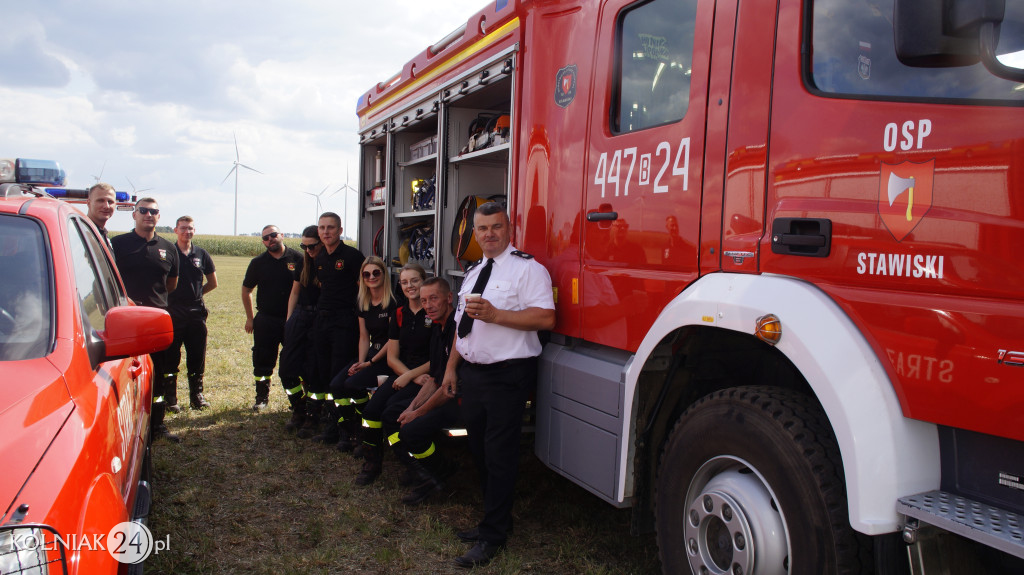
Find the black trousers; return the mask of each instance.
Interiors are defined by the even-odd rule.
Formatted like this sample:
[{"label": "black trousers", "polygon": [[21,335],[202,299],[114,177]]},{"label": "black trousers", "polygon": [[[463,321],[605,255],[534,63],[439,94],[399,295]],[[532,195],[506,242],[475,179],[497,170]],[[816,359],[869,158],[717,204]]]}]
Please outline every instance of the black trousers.
[{"label": "black trousers", "polygon": [[391,376],[384,384],[379,386],[363,409],[364,442],[374,445],[381,445],[382,441],[398,431],[399,426],[397,420],[398,416],[409,406],[420,390],[420,386],[412,382],[400,389],[394,389],[393,384],[395,376]]},{"label": "black trousers", "polygon": [[169,308],[172,319],[174,334],[174,339],[170,347],[165,350],[167,363],[170,369],[169,373],[178,373],[180,365],[182,345],[184,346],[186,357],[186,368],[188,376],[204,375],[208,334],[206,323],[208,312],[204,308],[183,309]]},{"label": "black trousers", "polygon": [[301,379],[311,386],[319,378],[318,357],[312,347],[313,340],[311,336],[315,328],[316,312],[310,308],[297,308],[288,319],[285,325],[284,342],[280,356],[279,375],[283,381],[288,380]]},{"label": "black trousers", "polygon": [[423,456],[429,449],[439,435],[442,429],[456,426],[460,419],[460,408],[458,399],[454,398],[440,406],[402,426],[399,432],[400,445],[413,456]]},{"label": "black trousers", "polygon": [[271,376],[278,359],[279,349],[284,340],[285,318],[263,314],[258,312],[254,318],[253,325],[253,344],[252,351],[253,373],[256,378]]},{"label": "black trousers", "polygon": [[512,522],[511,514],[518,469],[523,417],[529,393],[536,385],[538,366],[537,358],[525,358],[488,365],[463,362],[458,369],[459,385],[462,394],[461,413],[468,432],[469,447],[479,471],[484,495],[484,516],[479,525],[480,540],[499,545],[504,544]]},{"label": "black trousers", "polygon": [[317,393],[328,393],[330,381],[355,361],[358,353],[359,330],[357,317],[354,311],[317,311],[313,344],[319,363],[320,375],[315,387],[311,386],[310,391]]}]

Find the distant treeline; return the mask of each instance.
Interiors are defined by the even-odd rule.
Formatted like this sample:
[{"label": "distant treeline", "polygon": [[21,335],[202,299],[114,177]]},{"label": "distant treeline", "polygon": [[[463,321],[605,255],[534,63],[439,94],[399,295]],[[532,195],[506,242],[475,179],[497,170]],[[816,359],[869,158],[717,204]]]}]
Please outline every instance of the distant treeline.
[{"label": "distant treeline", "polygon": [[[265,247],[260,237],[252,236],[237,236],[198,234],[193,237],[194,245],[201,247],[214,256],[222,255],[227,256],[241,256],[254,257],[259,255],[265,251]],[[284,242],[286,246],[301,251],[299,247],[300,238],[285,238]],[[177,239],[174,233],[161,231],[158,234],[173,243]],[[116,236],[120,232],[110,232],[111,237]],[[354,242],[346,242],[352,246]]]}]

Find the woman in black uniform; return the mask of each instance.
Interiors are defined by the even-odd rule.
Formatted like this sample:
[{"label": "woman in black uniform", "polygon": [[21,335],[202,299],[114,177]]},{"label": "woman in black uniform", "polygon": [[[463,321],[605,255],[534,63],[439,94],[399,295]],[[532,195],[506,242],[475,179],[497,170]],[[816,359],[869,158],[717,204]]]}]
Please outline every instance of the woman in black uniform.
[{"label": "woman in black uniform", "polygon": [[[279,371],[281,379],[297,378],[307,385],[318,377],[316,356],[311,350],[309,334],[313,331],[316,314],[315,309],[320,290],[313,259],[322,248],[316,225],[310,225],[303,230],[300,243],[304,255],[302,267],[295,270],[291,293],[288,301],[287,318]],[[286,430],[291,432],[302,429],[307,420],[311,422],[309,429],[303,429],[299,436],[311,437],[315,432],[317,416],[306,418],[307,409],[304,385],[286,389],[293,414],[286,424]]]},{"label": "woman in black uniform", "polygon": [[363,412],[363,454],[366,460],[360,473],[355,480],[357,485],[369,485],[381,474],[383,454],[383,439],[387,437],[400,460],[405,462],[409,455],[396,444],[399,426],[396,419],[416,396],[421,387],[413,380],[428,371],[431,321],[423,309],[420,300],[419,289],[426,276],[425,270],[419,264],[411,263],[404,266],[400,274],[400,286],[409,302],[397,310],[391,321],[388,351],[388,363],[395,375],[378,388]]},{"label": "woman in black uniform", "polygon": [[378,386],[378,376],[389,376],[394,375],[387,363],[388,334],[391,316],[395,313],[396,303],[392,294],[390,278],[385,263],[379,258],[374,256],[366,259],[361,267],[358,297],[360,339],[357,360],[346,369],[341,371],[329,384],[334,401],[336,422],[333,426],[329,421],[328,430],[313,439],[326,443],[336,443],[341,451],[352,451],[358,443],[357,439],[361,417],[361,409],[369,399],[369,390]]}]

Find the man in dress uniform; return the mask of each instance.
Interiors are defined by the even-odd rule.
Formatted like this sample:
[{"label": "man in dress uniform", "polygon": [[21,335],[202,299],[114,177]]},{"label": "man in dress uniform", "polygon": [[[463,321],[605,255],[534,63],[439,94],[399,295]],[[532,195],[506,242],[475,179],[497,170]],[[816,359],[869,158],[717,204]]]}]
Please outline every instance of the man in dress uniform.
[{"label": "man in dress uniform", "polygon": [[[294,271],[300,268],[303,256],[296,250],[284,246],[283,237],[276,225],[266,225],[262,231],[262,239],[266,249],[264,253],[251,260],[243,280],[241,295],[246,317],[245,332],[253,334],[252,360],[256,392],[255,401],[252,407],[253,411],[260,411],[268,407],[271,377],[278,358],[279,348],[283,342],[288,303],[294,278]],[[256,288],[256,312],[254,317],[251,293]],[[287,389],[300,384],[297,377],[295,382],[282,382]]]},{"label": "man in dress uniform", "polygon": [[113,216],[116,206],[116,194],[114,188],[109,184],[100,182],[96,184],[89,189],[87,203],[87,216],[93,223],[101,234],[108,249],[112,249],[111,244],[106,228],[106,223]]},{"label": "man in dress uniform", "polygon": [[468,552],[454,560],[458,566],[468,568],[487,564],[505,544],[512,520],[511,514],[515,482],[517,476],[520,440],[525,403],[536,382],[539,356],[542,350],[537,331],[553,329],[556,319],[551,281],[547,270],[529,255],[515,250],[510,243],[511,226],[508,216],[500,205],[490,202],[478,207],[474,219],[474,235],[485,257],[468,269],[459,294],[459,303],[456,311],[457,333],[455,348],[448,361],[442,385],[450,397],[461,391],[463,417],[469,436],[469,446],[481,476],[484,498],[484,515],[477,527],[458,533],[459,539],[476,544]]},{"label": "man in dress uniform", "polygon": [[[172,243],[156,234],[155,229],[159,219],[160,210],[156,200],[148,196],[137,201],[133,215],[135,230],[117,236],[111,240],[113,254],[128,295],[136,304],[164,309],[168,309],[168,294],[176,289],[179,272],[179,265],[176,248]],[[151,424],[151,435],[153,439],[164,438],[176,442],[181,440],[170,432],[163,422],[165,413],[165,399],[167,380],[163,375],[170,372],[166,350],[151,354],[156,376],[154,385]]]},{"label": "man in dress uniform", "polygon": [[177,403],[177,374],[181,357],[181,346],[185,346],[187,375],[190,393],[190,408],[198,410],[210,407],[204,395],[204,378],[207,335],[206,319],[208,315],[203,296],[217,287],[218,283],[213,260],[205,250],[192,244],[195,228],[193,217],[185,215],[178,218],[174,231],[177,237],[176,245],[179,264],[179,280],[177,289],[170,294],[168,311],[172,318],[174,329],[174,341],[167,351],[169,365],[174,371],[167,373],[166,409],[175,413],[181,410]]}]

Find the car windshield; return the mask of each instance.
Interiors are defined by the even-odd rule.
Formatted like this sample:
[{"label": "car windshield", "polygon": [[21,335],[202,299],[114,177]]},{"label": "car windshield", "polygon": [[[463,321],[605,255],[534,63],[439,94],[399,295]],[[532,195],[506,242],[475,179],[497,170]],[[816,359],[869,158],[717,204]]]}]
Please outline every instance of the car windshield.
[{"label": "car windshield", "polygon": [[50,348],[51,336],[52,299],[50,293],[50,273],[47,261],[43,230],[35,220],[20,216],[0,215],[0,361],[11,361],[31,359],[45,356]]}]

